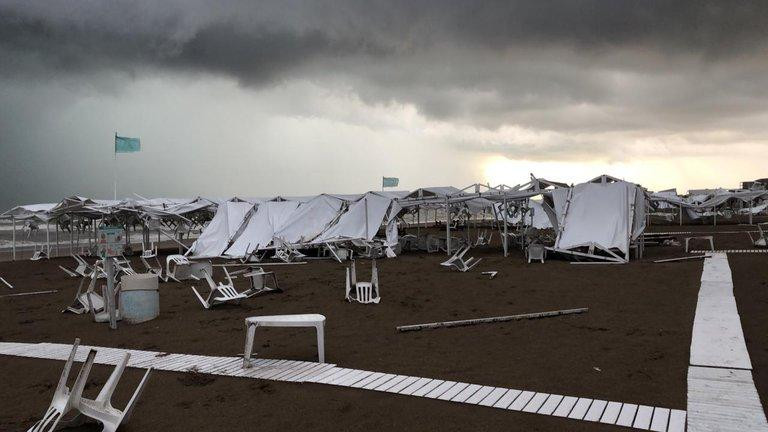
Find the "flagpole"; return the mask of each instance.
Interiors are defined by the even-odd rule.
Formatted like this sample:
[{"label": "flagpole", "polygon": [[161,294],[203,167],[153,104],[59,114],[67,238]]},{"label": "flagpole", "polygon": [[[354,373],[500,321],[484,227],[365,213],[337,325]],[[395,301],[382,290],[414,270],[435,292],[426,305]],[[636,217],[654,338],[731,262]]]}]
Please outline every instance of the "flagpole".
[{"label": "flagpole", "polygon": [[115,132],[115,140],[113,143],[113,148],[114,158],[113,169],[114,191],[113,199],[117,201],[117,161],[116,157],[117,153],[115,147],[117,138],[117,134]]}]

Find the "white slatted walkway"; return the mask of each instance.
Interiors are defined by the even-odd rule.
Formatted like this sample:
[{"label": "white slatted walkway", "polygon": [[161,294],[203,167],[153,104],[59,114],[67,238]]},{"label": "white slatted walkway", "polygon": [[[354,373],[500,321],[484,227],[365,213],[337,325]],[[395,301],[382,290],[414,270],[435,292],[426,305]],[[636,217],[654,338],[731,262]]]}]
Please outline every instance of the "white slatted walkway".
[{"label": "white slatted walkway", "polygon": [[733,293],[733,286],[730,269],[726,255],[717,253],[705,258],[701,279],[701,284],[693,327],[690,355],[690,365],[697,366],[720,367],[746,369],[752,368],[749,356],[744,339],[741,323]]},{"label": "white slatted walkway", "polygon": [[753,432],[768,431],[768,424],[753,381],[751,372],[752,366],[745,343],[733,290],[730,268],[725,254],[716,253],[704,260],[701,283],[693,329],[688,376],[688,432],[718,431]]},{"label": "white slatted walkway", "polygon": [[768,253],[768,249],[734,249],[730,250],[717,250],[713,251],[709,250],[693,250],[688,253],[719,253],[723,254],[728,253],[745,253],[749,254],[762,253]]},{"label": "white slatted walkway", "polygon": [[[422,397],[481,406],[582,420],[666,432],[681,432],[685,430],[686,411],[567,396],[466,383],[343,368],[330,364],[297,361],[262,359],[254,360],[252,368],[242,369],[242,357],[220,357],[166,353],[99,347],[81,346],[76,357],[76,361],[84,361],[89,348],[97,349],[96,364],[115,365],[126,351],[132,352],[128,367],[153,367],[158,370],[182,372],[193,370],[208,374],[296,382],[309,382]],[[44,343],[0,343],[0,354],[27,357],[60,360],[66,360],[71,350],[71,345]]]}]

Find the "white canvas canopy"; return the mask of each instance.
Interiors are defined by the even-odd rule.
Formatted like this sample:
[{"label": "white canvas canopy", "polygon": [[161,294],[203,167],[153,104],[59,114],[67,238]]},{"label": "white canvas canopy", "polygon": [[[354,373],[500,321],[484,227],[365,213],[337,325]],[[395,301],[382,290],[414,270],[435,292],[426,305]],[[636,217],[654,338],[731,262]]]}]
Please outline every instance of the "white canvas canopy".
[{"label": "white canvas canopy", "polygon": [[246,216],[255,206],[247,202],[238,201],[230,202],[221,203],[218,207],[215,216],[205,228],[199,237],[190,248],[190,254],[195,257],[217,257],[222,255],[233,237],[241,226]]},{"label": "white canvas canopy", "polygon": [[279,238],[283,241],[292,244],[301,243],[305,243],[313,240],[335,222],[339,217],[344,208],[346,200],[330,195],[322,194],[305,203],[300,205],[283,224],[281,229],[274,233],[274,237]]},{"label": "white canvas canopy", "polygon": [[398,237],[395,219],[401,208],[399,204],[393,199],[374,192],[368,192],[360,199],[352,204],[336,223],[320,235],[313,243],[319,243],[342,240],[355,239],[372,240],[378,231],[382,224],[386,224],[387,243],[391,245],[397,243]]},{"label": "white canvas canopy", "polygon": [[611,183],[583,183],[567,189],[558,189],[551,191],[560,228],[555,244],[555,249],[566,250],[582,247],[597,247],[605,251],[614,249],[620,251],[626,260],[629,255],[630,242],[638,237],[645,230],[645,197],[643,189],[632,183],[618,181]]},{"label": "white canvas canopy", "polygon": [[5,218],[11,218],[19,220],[35,218],[45,222],[51,218],[49,212],[58,204],[54,203],[42,203],[40,204],[32,204],[17,206],[0,215]]},{"label": "white canvas canopy", "polygon": [[242,257],[250,254],[257,248],[262,249],[267,247],[272,243],[275,236],[275,232],[281,230],[286,222],[296,210],[300,203],[297,201],[271,201],[260,204],[255,212],[250,213],[250,217],[244,222],[245,226],[238,230],[239,234],[233,243],[223,254],[233,257]]}]

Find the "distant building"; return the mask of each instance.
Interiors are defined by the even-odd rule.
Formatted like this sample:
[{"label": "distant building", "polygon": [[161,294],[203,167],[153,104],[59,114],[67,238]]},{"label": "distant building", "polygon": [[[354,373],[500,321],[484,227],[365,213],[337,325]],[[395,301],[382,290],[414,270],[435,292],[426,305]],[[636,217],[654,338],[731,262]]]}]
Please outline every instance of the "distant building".
[{"label": "distant building", "polygon": [[764,190],[768,189],[768,178],[764,178],[751,181],[745,181],[741,183],[742,189],[759,190]]}]

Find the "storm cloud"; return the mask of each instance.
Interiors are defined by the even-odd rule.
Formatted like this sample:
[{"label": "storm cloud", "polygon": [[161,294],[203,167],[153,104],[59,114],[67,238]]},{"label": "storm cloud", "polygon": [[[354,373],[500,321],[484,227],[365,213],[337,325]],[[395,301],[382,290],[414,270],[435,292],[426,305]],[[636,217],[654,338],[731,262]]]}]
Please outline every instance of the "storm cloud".
[{"label": "storm cloud", "polygon": [[[405,128],[415,136],[457,151],[539,161],[621,160],[646,155],[708,155],[713,147],[764,146],[768,137],[763,126],[768,116],[768,2],[571,1],[286,1],[242,2],[165,1],[106,2],[98,1],[45,2],[0,0],[0,102],[7,105],[0,112],[0,143],[19,152],[43,138],[32,139],[28,126],[51,114],[44,100],[66,107],[93,99],[118,101],[132,84],[140,87],[154,79],[187,84],[233,80],[242,91],[255,95],[253,108],[270,118],[318,119],[374,132],[404,127],[388,123],[394,118],[408,123],[410,109],[419,120]],[[18,90],[40,86],[51,89],[48,95]]]}]

